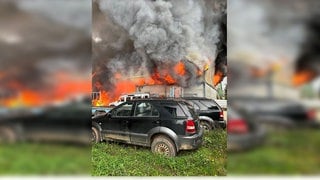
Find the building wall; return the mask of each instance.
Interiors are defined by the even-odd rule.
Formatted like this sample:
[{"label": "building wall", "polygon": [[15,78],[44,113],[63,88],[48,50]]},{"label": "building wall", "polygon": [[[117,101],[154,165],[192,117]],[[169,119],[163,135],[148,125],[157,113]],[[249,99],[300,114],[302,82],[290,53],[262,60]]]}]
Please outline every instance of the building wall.
[{"label": "building wall", "polygon": [[[191,87],[187,88],[184,88],[184,96],[191,96],[204,97],[204,91],[203,84],[199,84],[201,85],[195,85]],[[212,89],[210,86],[206,85],[205,88],[205,97],[212,99],[216,99],[217,94],[216,90]]]}]

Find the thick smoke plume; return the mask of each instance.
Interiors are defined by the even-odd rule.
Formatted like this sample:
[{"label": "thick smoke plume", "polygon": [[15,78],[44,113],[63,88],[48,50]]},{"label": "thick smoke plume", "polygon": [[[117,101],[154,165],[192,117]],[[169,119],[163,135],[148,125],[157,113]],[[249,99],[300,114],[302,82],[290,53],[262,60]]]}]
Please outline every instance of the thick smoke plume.
[{"label": "thick smoke plume", "polygon": [[301,46],[301,51],[298,57],[297,56],[297,61],[295,65],[295,70],[296,76],[300,75],[300,76],[304,74],[306,76],[305,79],[306,82],[310,81],[315,78],[320,76],[320,55],[319,51],[320,47],[320,40],[319,42],[320,36],[320,13],[317,12],[310,15],[309,19],[306,22],[306,26],[307,34],[305,39]]},{"label": "thick smoke plume", "polygon": [[[172,1],[157,0],[159,1],[143,0],[132,1],[126,0],[121,1],[111,0],[102,0],[93,2],[93,50],[94,54],[93,75],[93,90],[106,90],[112,88],[114,74],[119,73],[123,76],[146,76],[155,77],[164,84],[170,84],[166,78],[167,76],[171,77],[175,80],[174,84],[184,87],[188,87],[193,85],[200,81],[200,75],[206,65],[221,67],[221,65],[215,65],[215,61],[218,55],[217,45],[220,41],[221,37],[221,24],[222,14],[225,10],[225,1],[182,0]],[[174,67],[183,62],[184,73],[176,73]]]}]

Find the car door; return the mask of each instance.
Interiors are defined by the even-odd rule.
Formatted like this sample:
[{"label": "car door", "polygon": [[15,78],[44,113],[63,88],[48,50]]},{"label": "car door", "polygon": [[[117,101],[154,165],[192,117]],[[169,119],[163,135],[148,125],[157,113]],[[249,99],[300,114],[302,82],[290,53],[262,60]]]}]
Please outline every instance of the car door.
[{"label": "car door", "polygon": [[132,115],[132,111],[134,103],[132,102],[126,102],[117,107],[110,111],[110,115],[101,123],[102,131],[104,138],[113,140],[129,142],[130,138],[128,130],[128,121],[131,119]]},{"label": "car door", "polygon": [[161,124],[159,111],[156,106],[154,106],[151,102],[143,101],[137,101],[134,109],[134,113],[132,117],[129,121],[128,128],[130,132],[130,140],[136,144],[143,144],[143,145],[147,143],[148,136],[148,132],[155,127],[160,126]]}]

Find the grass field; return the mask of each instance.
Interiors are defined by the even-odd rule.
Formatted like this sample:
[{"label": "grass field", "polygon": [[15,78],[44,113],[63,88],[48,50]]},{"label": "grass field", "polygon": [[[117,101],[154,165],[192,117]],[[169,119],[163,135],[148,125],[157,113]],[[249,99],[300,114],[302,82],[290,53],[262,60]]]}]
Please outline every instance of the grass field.
[{"label": "grass field", "polygon": [[227,157],[226,148],[226,133],[223,129],[205,134],[203,147],[195,151],[181,151],[176,158],[170,158],[159,155],[153,154],[149,148],[113,143],[103,143],[95,144],[92,148],[92,175],[97,176],[206,176],[227,175],[226,164]]},{"label": "grass field", "polygon": [[310,174],[320,174],[320,129],[295,129],[297,130],[279,132],[269,133],[267,140],[265,145],[246,152],[232,153],[228,153],[228,175],[249,174],[269,175],[273,174],[277,175]]},{"label": "grass field", "polygon": [[18,144],[4,145],[0,145],[0,174],[5,175],[34,175],[32,174],[41,175],[74,175],[83,174],[90,175],[91,171],[91,166],[90,159],[91,155],[89,146],[77,145],[73,145],[50,143],[16,143]]}]

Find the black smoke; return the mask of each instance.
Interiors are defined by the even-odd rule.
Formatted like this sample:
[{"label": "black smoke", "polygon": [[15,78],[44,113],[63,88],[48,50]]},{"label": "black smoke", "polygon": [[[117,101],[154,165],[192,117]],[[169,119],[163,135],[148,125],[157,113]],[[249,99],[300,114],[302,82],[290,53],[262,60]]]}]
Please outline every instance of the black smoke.
[{"label": "black smoke", "polygon": [[[156,72],[162,72],[163,68],[171,67],[181,61],[185,64],[186,70],[186,75],[182,77],[174,73],[172,69],[168,70],[171,76],[177,80],[177,85],[184,87],[192,86],[200,80],[198,73],[208,63],[213,67],[225,68],[226,62],[226,36],[220,34],[225,28],[226,21],[222,23],[226,9],[226,1],[187,0],[171,1],[167,1],[159,0],[155,1],[147,0],[129,1],[103,0],[100,1],[96,0],[93,3],[93,90],[107,90],[113,87],[112,79],[115,72],[119,72],[125,76],[140,76],[151,75]],[[219,60],[215,61],[218,55]]]}]

